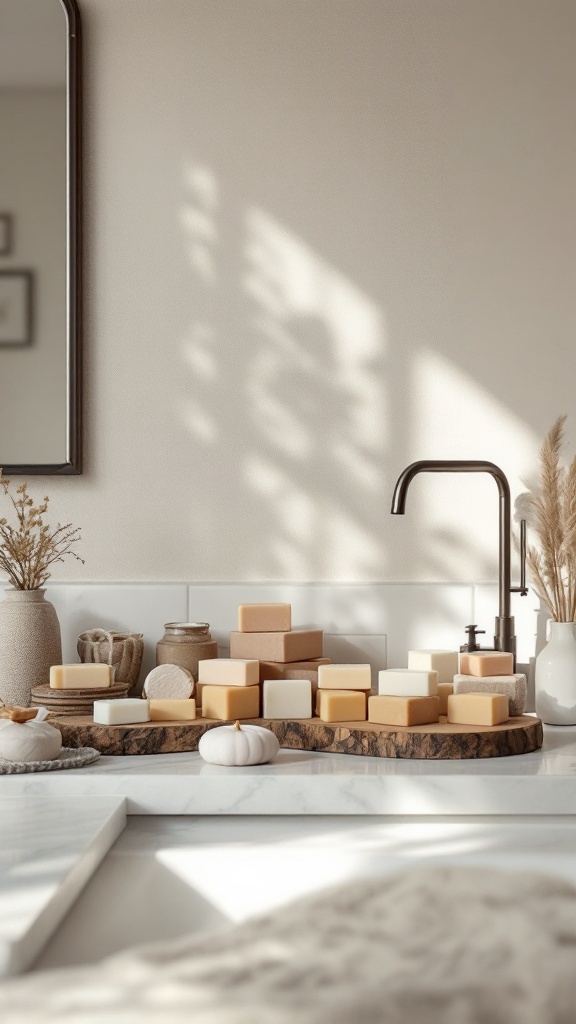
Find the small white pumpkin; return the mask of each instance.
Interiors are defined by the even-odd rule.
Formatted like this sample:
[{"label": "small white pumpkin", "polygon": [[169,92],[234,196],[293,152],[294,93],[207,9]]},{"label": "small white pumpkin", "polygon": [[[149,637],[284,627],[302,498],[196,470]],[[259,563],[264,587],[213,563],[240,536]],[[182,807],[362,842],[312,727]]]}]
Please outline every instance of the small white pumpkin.
[{"label": "small white pumpkin", "polygon": [[198,751],[203,759],[209,763],[230,766],[244,766],[269,762],[279,751],[279,740],[269,729],[253,725],[241,725],[237,720],[235,725],[218,727],[208,730],[199,740]]},{"label": "small white pumpkin", "polygon": [[[24,721],[7,717],[0,720],[0,757],[11,761],[22,762],[53,760],[59,756],[62,746],[62,739],[60,731],[54,726],[43,720],[48,712],[42,708],[38,710],[37,717]],[[14,717],[25,717],[16,715]]]}]

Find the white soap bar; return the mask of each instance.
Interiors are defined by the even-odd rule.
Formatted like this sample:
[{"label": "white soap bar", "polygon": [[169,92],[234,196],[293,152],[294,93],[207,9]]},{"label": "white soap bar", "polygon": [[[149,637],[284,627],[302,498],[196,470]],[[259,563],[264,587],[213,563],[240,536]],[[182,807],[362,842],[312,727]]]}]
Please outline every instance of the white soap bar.
[{"label": "white soap bar", "polygon": [[408,669],[413,670],[434,670],[438,672],[438,683],[452,683],[453,677],[459,670],[459,655],[457,651],[424,649],[422,650],[411,650],[408,654]]},{"label": "white soap bar", "polygon": [[379,671],[378,686],[378,693],[382,695],[405,696],[437,696],[438,690],[438,672],[434,670],[387,669]]},{"label": "white soap bar", "polygon": [[328,664],[319,666],[318,671],[318,688],[323,689],[337,689],[370,691],[371,687],[371,666],[367,664]]},{"label": "white soap bar", "polygon": [[277,679],[263,681],[263,718],[274,719],[307,719],[312,717],[312,682],[307,679]]},{"label": "white soap bar", "polygon": [[153,669],[147,676],[143,687],[143,691],[147,697],[161,699],[188,699],[192,695],[194,687],[194,680],[192,675],[188,670],[172,664],[162,664]]},{"label": "white soap bar", "polygon": [[49,686],[54,689],[93,689],[110,687],[113,680],[115,670],[106,664],[82,663],[77,664],[67,664],[50,667],[50,675]]},{"label": "white soap bar", "polygon": [[99,700],[94,702],[93,719],[95,723],[107,725],[148,722],[150,718],[149,701],[145,699],[132,698],[112,700]]},{"label": "white soap bar", "polygon": [[509,697],[509,713],[510,717],[523,715],[526,707],[527,691],[527,685],[526,676],[520,672],[511,675],[489,676],[478,677],[470,675],[458,674],[454,675],[454,693],[470,693],[479,692],[503,694]]},{"label": "white soap bar", "polygon": [[259,660],[249,659],[208,659],[199,661],[198,666],[198,682],[215,685],[238,686],[250,686],[258,684],[260,680]]}]

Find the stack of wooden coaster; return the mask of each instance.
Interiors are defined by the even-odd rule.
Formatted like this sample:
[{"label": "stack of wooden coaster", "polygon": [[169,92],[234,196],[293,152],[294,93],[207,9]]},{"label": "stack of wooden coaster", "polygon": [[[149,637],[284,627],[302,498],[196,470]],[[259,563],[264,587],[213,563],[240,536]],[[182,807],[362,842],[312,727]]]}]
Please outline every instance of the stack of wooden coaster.
[{"label": "stack of wooden coaster", "polygon": [[117,683],[108,687],[73,689],[58,689],[52,688],[48,685],[40,685],[31,689],[31,707],[45,706],[52,714],[78,716],[92,716],[94,702],[101,699],[111,700],[124,698],[128,695],[129,683]]}]

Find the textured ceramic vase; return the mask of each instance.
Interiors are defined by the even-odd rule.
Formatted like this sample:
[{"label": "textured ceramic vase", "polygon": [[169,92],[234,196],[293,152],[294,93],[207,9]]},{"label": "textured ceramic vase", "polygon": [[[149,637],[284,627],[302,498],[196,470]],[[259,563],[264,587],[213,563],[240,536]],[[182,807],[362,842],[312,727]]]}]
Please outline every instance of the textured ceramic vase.
[{"label": "textured ceramic vase", "polygon": [[550,621],[550,639],[536,659],[535,678],[535,703],[536,713],[545,723],[555,725],[576,725],[576,638],[574,634],[574,623]]},{"label": "textured ceramic vase", "polygon": [[45,597],[45,589],[25,590],[6,589],[4,599],[0,604],[0,699],[7,705],[29,706],[31,701],[31,689],[36,686],[49,684],[50,665],[62,664],[62,656],[60,627],[55,608]]}]

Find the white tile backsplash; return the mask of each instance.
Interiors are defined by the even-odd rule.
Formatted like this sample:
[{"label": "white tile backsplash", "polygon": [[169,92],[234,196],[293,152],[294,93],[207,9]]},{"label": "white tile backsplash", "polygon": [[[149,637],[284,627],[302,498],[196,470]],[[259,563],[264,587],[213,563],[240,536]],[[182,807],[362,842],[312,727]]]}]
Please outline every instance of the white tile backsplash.
[{"label": "white tile backsplash", "polygon": [[[435,584],[252,584],[121,583],[105,584],[49,584],[46,593],[57,609],[62,629],[64,661],[77,661],[76,642],[79,632],[99,626],[108,629],[133,629],[144,633],[145,653],[140,683],[155,662],[155,646],[167,621],[207,621],[224,657],[229,653],[229,630],[236,628],[238,603],[279,601],[292,603],[294,628],[317,627],[325,630],[327,654],[335,660],[368,661],[374,668],[406,666],[408,649],[433,648],[457,649],[465,641],[464,626],[473,621],[486,629],[486,645],[490,645],[498,606],[497,585]],[[538,630],[538,651],[544,643],[545,616],[538,612],[538,602],[532,592],[526,599],[513,594],[513,613],[516,617],[519,659],[531,678]],[[348,651],[349,658],[329,651]]]}]

